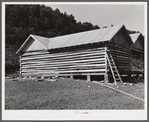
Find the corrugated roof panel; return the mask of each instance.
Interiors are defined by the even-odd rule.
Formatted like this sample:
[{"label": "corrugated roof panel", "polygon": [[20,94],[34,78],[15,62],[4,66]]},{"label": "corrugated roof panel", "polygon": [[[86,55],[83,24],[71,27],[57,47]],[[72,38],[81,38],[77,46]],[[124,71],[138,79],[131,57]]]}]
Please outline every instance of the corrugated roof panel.
[{"label": "corrugated roof panel", "polygon": [[134,44],[140,35],[140,33],[137,33],[133,34],[129,34],[133,42]]},{"label": "corrugated roof panel", "polygon": [[74,46],[84,44],[99,42],[105,41],[109,41],[122,26],[121,24],[120,26],[116,26],[102,29],[98,29],[84,32],[77,33],[63,36],[51,38],[48,40],[50,40],[49,42],[48,49],[51,49],[65,47]]}]

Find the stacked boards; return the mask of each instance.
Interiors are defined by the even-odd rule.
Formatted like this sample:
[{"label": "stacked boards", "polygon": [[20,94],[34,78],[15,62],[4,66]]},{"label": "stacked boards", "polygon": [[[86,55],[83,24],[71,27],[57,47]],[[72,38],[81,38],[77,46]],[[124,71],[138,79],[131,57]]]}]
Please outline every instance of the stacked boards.
[{"label": "stacked boards", "polygon": [[131,72],[130,63],[130,52],[129,48],[123,45],[112,41],[113,42],[111,42],[107,44],[108,48],[107,48],[110,52],[113,58],[118,70],[120,74],[124,74],[129,73],[130,70]]},{"label": "stacked boards", "polygon": [[105,44],[101,43],[103,44],[89,45],[82,46],[76,47],[66,48],[62,50],[61,49],[45,51],[42,50],[38,51],[29,51],[22,54],[20,61],[20,71],[21,75],[25,76],[48,75],[73,75],[84,75],[91,74],[98,75],[105,74],[107,70],[107,64],[105,56]]}]

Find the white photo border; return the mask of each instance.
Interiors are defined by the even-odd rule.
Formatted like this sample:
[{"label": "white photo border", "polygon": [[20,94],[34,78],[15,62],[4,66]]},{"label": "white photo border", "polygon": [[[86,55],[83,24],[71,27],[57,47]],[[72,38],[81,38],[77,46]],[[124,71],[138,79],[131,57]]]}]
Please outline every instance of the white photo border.
[{"label": "white photo border", "polygon": [[[147,2],[70,2],[72,3],[66,2],[2,2],[2,120],[147,120],[147,85],[148,87],[147,76],[148,72],[147,71],[148,66],[147,65],[147,37]],[[5,110],[5,85],[5,5],[7,5],[8,4],[82,4],[86,5],[93,4],[101,4],[99,5],[106,4],[111,4],[109,5],[118,4],[127,4],[125,5],[132,4],[140,4],[144,5],[144,21],[145,19],[144,25],[145,29],[144,33],[145,37],[145,51],[144,55],[145,59],[145,66],[144,64],[145,70],[145,103],[144,110],[77,110],[81,113],[82,112],[88,112],[88,114],[76,114],[74,113],[78,111],[76,110]]]}]

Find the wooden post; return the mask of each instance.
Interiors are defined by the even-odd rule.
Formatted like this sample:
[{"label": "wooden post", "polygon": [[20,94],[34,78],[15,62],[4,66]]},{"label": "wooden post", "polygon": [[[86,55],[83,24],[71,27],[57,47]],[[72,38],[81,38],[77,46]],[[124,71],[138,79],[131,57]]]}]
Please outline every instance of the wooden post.
[{"label": "wooden post", "polygon": [[137,79],[139,77],[139,73],[137,73],[136,76]]},{"label": "wooden post", "polygon": [[22,57],[20,55],[20,61],[19,59],[20,66],[19,79],[20,82],[22,79],[22,73],[21,69],[22,71],[21,66],[21,59]]},{"label": "wooden post", "polygon": [[108,80],[108,73],[105,73],[104,78],[104,80],[107,84]]},{"label": "wooden post", "polygon": [[104,76],[104,80],[107,84],[108,80],[108,76],[109,78],[108,73],[108,69],[107,56],[107,45],[104,46],[106,46],[105,49],[105,64],[106,72]]},{"label": "wooden post", "polygon": [[118,64],[116,52],[115,48],[115,44],[114,40],[112,40],[114,49],[114,54],[116,59],[115,60],[113,59],[115,62],[117,68],[119,71],[119,65]]},{"label": "wooden post", "polygon": [[73,75],[70,75],[70,78],[73,79]]},{"label": "wooden post", "polygon": [[87,81],[88,81],[92,80],[90,79],[90,75],[87,75]]},{"label": "wooden post", "polygon": [[32,76],[29,76],[29,79],[32,79]]},{"label": "wooden post", "polygon": [[131,75],[130,71],[127,75],[128,77],[128,81],[131,82]]},{"label": "wooden post", "polygon": [[144,80],[144,74],[143,72],[142,77]]},{"label": "wooden post", "polygon": [[106,73],[108,71],[108,67],[107,58],[107,47],[105,47],[105,63]]}]

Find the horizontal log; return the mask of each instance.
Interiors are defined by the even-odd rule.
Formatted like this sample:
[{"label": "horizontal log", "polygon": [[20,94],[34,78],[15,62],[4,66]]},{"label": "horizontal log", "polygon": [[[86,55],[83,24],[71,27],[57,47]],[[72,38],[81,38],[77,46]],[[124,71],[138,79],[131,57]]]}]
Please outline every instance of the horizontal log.
[{"label": "horizontal log", "polygon": [[78,69],[80,70],[73,68],[75,69],[67,70],[69,69],[61,70],[54,70],[50,71],[49,69],[49,71],[45,70],[30,70],[28,71],[24,70],[20,72],[25,73],[31,73],[42,72],[55,73],[60,73],[69,71],[70,72],[76,70],[77,72],[81,70],[95,70],[93,71],[99,70],[104,71],[106,69]]},{"label": "horizontal log", "polygon": [[126,49],[130,49],[130,47],[128,47],[123,44],[119,43],[116,41],[115,40],[113,44],[113,42],[107,44],[109,45],[117,47],[122,47]]},{"label": "horizontal log", "polygon": [[[87,60],[87,59],[97,59],[97,58],[104,58],[105,57],[105,55],[99,56],[98,55],[93,55],[93,56],[82,56],[82,57],[74,57],[74,58],[70,58],[69,56],[68,58],[65,57],[65,58],[60,58],[60,59],[51,59],[51,58],[46,58],[46,59],[44,59],[44,61],[49,61],[50,60],[51,62],[60,62],[65,60],[65,61],[83,60],[83,59],[86,59]],[[23,62],[32,62],[32,61],[37,61],[37,59],[33,59],[33,60],[21,60],[21,61],[23,63]],[[42,60],[43,60],[43,59]],[[39,61],[40,61],[40,60]]]},{"label": "horizontal log", "polygon": [[123,45],[123,44],[111,43],[113,44],[109,43],[108,42],[107,46],[114,47],[121,47],[121,48],[129,50],[130,48]]},{"label": "horizontal log", "polygon": [[130,70],[130,68],[128,67],[119,67],[118,70]]},{"label": "horizontal log", "polygon": [[34,52],[24,52],[26,53],[22,54],[22,57],[29,57],[35,55],[37,56],[40,55],[38,56],[42,55],[49,54],[49,51],[36,51]]},{"label": "horizontal log", "polygon": [[[62,55],[66,55],[75,53],[76,54],[80,54],[82,52],[86,53],[91,52],[102,51],[106,49],[104,48],[92,48],[94,49],[90,49],[78,50],[80,49],[73,51],[68,51],[62,50],[61,52],[57,52],[56,54],[56,52],[52,52],[48,51],[46,54],[55,55],[57,55],[61,56]],[[44,55],[42,53],[38,55]],[[33,54],[34,55],[29,55],[31,56],[35,55]],[[28,57],[30,56],[28,55],[27,55]],[[37,55],[36,54],[36,56],[37,56]]]},{"label": "horizontal log", "polygon": [[100,51],[105,50],[105,47],[101,47],[99,48],[95,48],[87,49],[85,48],[81,50],[80,49],[76,49],[72,51],[70,50],[66,50],[64,49],[63,51],[59,52],[48,51],[44,52],[45,51],[41,52],[37,52],[31,53],[31,54],[27,52],[22,55],[22,56],[26,57],[25,56],[40,55],[47,54],[52,54],[50,55],[54,54],[53,55],[57,54],[58,55],[62,55],[66,54],[66,55],[71,53],[75,53],[86,52],[96,51]]},{"label": "horizontal log", "polygon": [[[27,73],[35,73],[33,74],[41,72],[39,73],[72,73],[77,72],[75,73],[80,72],[105,72],[107,70],[105,69],[96,69],[94,70],[78,70],[64,71],[54,71],[56,72],[52,71],[48,71],[50,70],[44,71],[39,71],[41,70],[36,71],[28,72]],[[21,73],[25,73],[24,71]]]},{"label": "horizontal log", "polygon": [[130,63],[129,62],[125,62],[115,61],[113,62],[117,65],[130,65]]},{"label": "horizontal log", "polygon": [[[54,73],[38,73],[34,74],[30,73],[31,74],[27,73],[22,73],[22,76],[26,77],[29,76],[35,77],[42,76],[62,76],[75,75],[73,76],[78,75],[88,75],[88,74],[88,73],[83,73],[79,72],[81,73],[58,73],[60,74]],[[106,74],[101,72],[100,74],[100,72],[94,73],[93,72],[89,73],[89,74],[90,75],[104,75]]]},{"label": "horizontal log", "polygon": [[[39,61],[29,62],[25,62],[21,63],[21,66],[32,65],[45,65],[43,64],[48,65],[62,65],[69,64],[67,65],[72,64],[99,64],[103,62],[106,62],[106,60],[94,61],[92,61],[88,62],[90,61],[78,60],[74,60],[74,62],[71,62],[73,60],[66,60],[62,61],[48,61],[50,62],[46,61]],[[75,62],[76,61],[81,61],[79,62]]]},{"label": "horizontal log", "polygon": [[118,69],[120,70],[131,69],[130,67],[123,66],[119,66]]},{"label": "horizontal log", "polygon": [[[129,57],[119,56],[121,55],[116,55],[116,57],[114,56],[116,58],[126,59],[127,60],[128,59],[129,61]],[[113,56],[113,55],[112,54],[112,56]]]},{"label": "horizontal log", "polygon": [[[58,73],[56,74],[65,73],[83,73],[83,71],[86,71],[86,73],[89,72],[87,73],[93,72],[91,73],[98,72],[105,72],[104,69],[99,69],[101,70],[97,69],[92,70],[94,69],[90,69],[93,71],[87,71],[87,69],[81,69],[81,71],[79,70],[74,69],[72,70],[62,70],[56,71],[58,70],[50,72],[45,70],[38,71],[40,70],[36,71],[22,71],[22,73],[33,73],[31,74],[40,73]],[[75,72],[73,71],[76,70]]]},{"label": "horizontal log", "polygon": [[116,62],[123,64],[130,64],[130,62],[127,58],[125,62],[125,59],[120,59],[122,60],[118,59],[114,59],[115,63],[118,63]]},{"label": "horizontal log", "polygon": [[115,59],[115,64],[120,65],[130,65],[130,63],[129,62],[121,61],[116,61]]},{"label": "horizontal log", "polygon": [[26,67],[21,67],[21,69],[60,69],[73,68],[91,68],[89,67],[96,68],[105,67],[106,64],[102,64],[100,65],[76,65],[72,66],[74,65],[70,66],[72,65],[66,66],[42,66],[38,67],[40,66],[36,67],[34,66],[32,67],[28,67],[30,66]]},{"label": "horizontal log", "polygon": [[110,50],[110,52],[115,52],[119,54],[120,53],[124,54],[125,56],[125,54],[128,55],[129,55],[129,52],[121,49],[122,50],[110,48],[107,50]]},{"label": "horizontal log", "polygon": [[129,53],[130,50],[126,48],[124,48],[120,46],[114,46],[108,45],[108,49],[111,50],[117,50],[123,52]]},{"label": "horizontal log", "polygon": [[75,52],[61,53],[62,54],[56,53],[52,54],[50,53],[39,55],[25,56],[26,57],[22,56],[22,58],[31,58],[38,57],[42,57],[45,56],[43,57],[50,56],[52,57],[50,58],[55,57],[63,57],[67,56],[80,55],[86,54],[97,53],[101,53],[106,51],[104,50],[100,50],[90,51],[86,51],[86,49],[84,52],[80,52],[78,51],[77,53]]},{"label": "horizontal log", "polygon": [[[74,66],[86,65],[90,66],[88,65],[98,65],[102,64],[100,65],[105,64],[105,62],[101,63],[84,63],[76,64],[72,64],[58,65],[51,65],[47,64],[39,65],[27,65],[23,66],[25,65],[21,66],[22,68],[33,67],[61,67]],[[126,63],[125,65],[127,65]]]},{"label": "horizontal log", "polygon": [[63,57],[54,57],[54,58],[49,56],[43,57],[38,57],[30,58],[20,59],[21,61],[28,60],[42,59],[52,59],[50,60],[54,59],[52,60],[66,59],[76,58],[81,57],[85,57],[98,56],[103,56],[106,54],[104,53],[99,53],[101,54],[97,53],[93,53],[95,54],[82,55],[78,56],[78,55],[69,56]]},{"label": "horizontal log", "polygon": [[130,59],[126,57],[127,58],[119,57],[121,56],[118,57],[112,56],[114,60],[117,60],[123,62],[130,62]]},{"label": "horizontal log", "polygon": [[[128,69],[122,68],[118,70],[120,71],[119,72],[132,71],[130,70],[132,69]],[[128,72],[128,73],[129,73],[130,72]]]},{"label": "horizontal log", "polygon": [[49,56],[51,55],[47,56],[40,57],[28,58],[24,58],[20,59],[21,61],[25,60],[29,60],[42,59],[48,59],[49,58],[54,60],[55,59],[67,59],[80,57],[84,57],[97,56],[101,56],[99,55],[104,56],[105,54],[105,52],[100,53],[96,52],[98,53],[89,54],[85,55],[86,54],[82,55],[84,54],[80,55],[76,55],[61,57],[56,56],[54,57]]},{"label": "horizontal log", "polygon": [[127,57],[129,58],[129,54],[122,53],[111,51],[112,56],[113,55],[115,55],[118,56],[116,55]]},{"label": "horizontal log", "polygon": [[121,58],[119,57],[115,58],[116,57],[113,58],[115,62],[116,60],[120,62],[129,63],[130,63],[130,59],[129,58],[125,59],[127,58]]},{"label": "horizontal log", "polygon": [[115,52],[124,54],[129,55],[129,51],[125,51],[121,50],[123,51],[117,49],[111,48],[107,50],[111,51],[109,52]]},{"label": "horizontal log", "polygon": [[118,47],[122,46],[124,48],[129,50],[131,48],[127,46],[123,45],[125,44],[118,43],[116,40],[114,43],[115,46],[120,46]]},{"label": "horizontal log", "polygon": [[129,67],[130,69],[130,65],[118,65],[118,64],[115,66],[120,67]]},{"label": "horizontal log", "polygon": [[96,70],[105,69],[105,67],[82,67],[78,68],[76,67],[72,67],[72,68],[58,69],[36,69],[38,68],[34,69],[24,69],[20,71],[23,72],[32,72],[45,71],[53,72],[66,71],[79,70],[90,70],[88,69],[93,70],[94,70],[98,69]]},{"label": "horizontal log", "polygon": [[47,65],[46,65],[35,66],[37,65],[33,66],[33,65],[26,67],[21,67],[24,68],[28,68],[33,67],[31,68],[36,67],[48,67],[53,68],[66,67],[76,67],[89,66],[101,66],[105,65],[105,62],[101,63],[103,64],[84,64],[83,66],[83,64],[69,65],[49,65],[51,66]]},{"label": "horizontal log", "polygon": [[113,60],[115,61],[126,62],[130,62],[129,58],[124,58],[116,57],[118,58],[114,57]]},{"label": "horizontal log", "polygon": [[49,52],[46,50],[35,50],[33,51],[27,51],[22,54],[23,57],[23,55],[34,54],[40,53]]},{"label": "horizontal log", "polygon": [[70,61],[72,60],[68,61],[58,61],[60,62],[47,61],[37,60],[33,62],[34,61],[30,62],[29,62],[22,63],[20,64],[25,66],[27,63],[27,65],[31,64],[35,65],[33,64],[62,64],[75,63],[93,63],[98,62],[105,61],[105,58],[98,58],[100,59],[96,58],[98,59],[86,59],[78,60],[74,60]]},{"label": "horizontal log", "polygon": [[70,68],[66,69],[68,68],[64,69],[25,69],[20,71],[23,72],[34,72],[43,71],[47,71],[48,70],[50,72],[54,72],[67,71],[78,70],[76,71],[83,70],[102,70],[106,69],[102,67],[103,68],[97,68],[91,67],[93,68]]}]

